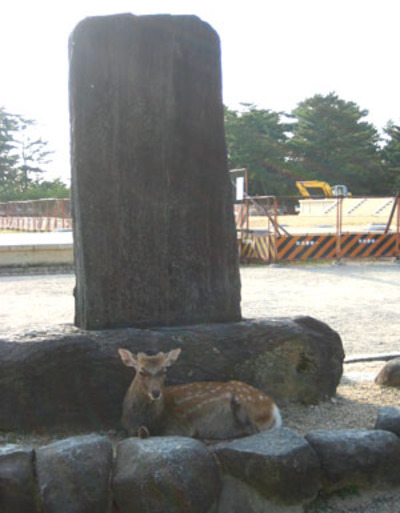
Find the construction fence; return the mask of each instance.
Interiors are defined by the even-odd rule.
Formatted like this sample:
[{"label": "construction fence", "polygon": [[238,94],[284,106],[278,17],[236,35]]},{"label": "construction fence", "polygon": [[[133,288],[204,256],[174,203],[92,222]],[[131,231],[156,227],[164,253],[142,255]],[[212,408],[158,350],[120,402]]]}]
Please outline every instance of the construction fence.
[{"label": "construction fence", "polygon": [[[331,260],[340,260],[344,258],[391,258],[400,259],[400,195],[389,197],[357,197],[353,196],[325,197],[281,197],[263,196],[249,197],[245,192],[242,199],[234,205],[238,243],[241,260],[270,263],[282,261]],[[0,230],[36,231],[72,230],[71,203],[69,199],[43,199],[30,201],[14,201],[0,204]]]},{"label": "construction fence", "polygon": [[393,197],[314,197],[310,198],[298,197],[285,197],[279,198],[268,196],[248,197],[235,205],[235,217],[241,261],[256,261],[270,263],[282,261],[333,260],[340,260],[344,258],[393,258],[400,259],[400,195]]},{"label": "construction fence", "polygon": [[33,231],[44,232],[65,229],[72,229],[71,203],[69,199],[39,199],[41,200],[21,201],[15,201],[0,203],[0,230]]}]

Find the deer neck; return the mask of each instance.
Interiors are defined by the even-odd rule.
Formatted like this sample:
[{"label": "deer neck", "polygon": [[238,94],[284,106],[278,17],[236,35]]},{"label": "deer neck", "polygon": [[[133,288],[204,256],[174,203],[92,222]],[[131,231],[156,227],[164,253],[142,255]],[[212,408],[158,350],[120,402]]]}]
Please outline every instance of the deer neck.
[{"label": "deer neck", "polygon": [[162,416],[165,405],[165,399],[163,393],[160,398],[156,400],[151,399],[148,394],[143,394],[140,388],[139,383],[133,381],[129,390],[127,394],[127,398],[129,398],[130,406],[134,408],[138,415],[142,414],[149,415],[149,414],[155,417],[159,417]]}]

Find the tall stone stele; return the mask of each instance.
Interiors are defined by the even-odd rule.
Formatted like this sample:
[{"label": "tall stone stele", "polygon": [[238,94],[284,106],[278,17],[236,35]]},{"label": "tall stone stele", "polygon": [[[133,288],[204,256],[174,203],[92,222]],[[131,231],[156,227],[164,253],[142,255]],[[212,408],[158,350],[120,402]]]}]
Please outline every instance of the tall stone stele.
[{"label": "tall stone stele", "polygon": [[82,329],[103,329],[125,327],[148,327],[234,321],[240,320],[240,285],[230,183],[228,175],[221,92],[220,53],[218,36],[210,26],[193,16],[137,16],[124,14],[112,16],[89,18],[79,23],[70,37],[70,104],[72,147],[72,185],[75,261],[77,278],[75,324]]}]

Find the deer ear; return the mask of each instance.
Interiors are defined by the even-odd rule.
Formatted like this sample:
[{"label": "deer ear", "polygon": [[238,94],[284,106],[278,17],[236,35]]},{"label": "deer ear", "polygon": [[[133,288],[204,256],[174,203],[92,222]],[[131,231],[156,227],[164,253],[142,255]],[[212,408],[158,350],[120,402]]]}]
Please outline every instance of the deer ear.
[{"label": "deer ear", "polygon": [[131,367],[137,369],[137,356],[133,354],[129,351],[125,349],[119,347],[118,351],[122,361],[126,366]]},{"label": "deer ear", "polygon": [[181,352],[181,350],[182,349],[179,348],[175,349],[165,355],[165,359],[164,363],[165,367],[168,367],[174,364],[178,358]]}]

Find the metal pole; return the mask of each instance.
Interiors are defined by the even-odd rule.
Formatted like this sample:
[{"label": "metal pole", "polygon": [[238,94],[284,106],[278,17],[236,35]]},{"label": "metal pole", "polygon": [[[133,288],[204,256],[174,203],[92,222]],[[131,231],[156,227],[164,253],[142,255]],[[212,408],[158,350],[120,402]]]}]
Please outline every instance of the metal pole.
[{"label": "metal pole", "polygon": [[248,171],[246,167],[245,170],[245,202],[246,222],[246,230],[248,233],[249,229],[249,218],[250,214],[249,209],[249,205],[248,186]]},{"label": "metal pole", "polygon": [[396,259],[399,260],[400,258],[400,208],[400,193],[398,193],[397,198],[397,213],[396,232]]},{"label": "metal pole", "polygon": [[65,201],[66,200],[62,199],[62,227],[64,230],[65,226]]},{"label": "metal pole", "polygon": [[337,198],[337,209],[336,230],[336,259],[339,260],[341,259],[341,246],[342,224],[342,202],[343,198],[341,196]]},{"label": "metal pole", "polygon": [[[268,259],[268,263],[270,263],[272,259],[271,260],[272,252],[272,248],[271,231],[270,233],[271,227],[271,223],[270,218],[271,217],[267,216],[267,234],[266,238],[267,242],[267,247],[268,253],[267,255]],[[270,212],[271,207],[270,198],[267,198],[267,211]]]},{"label": "metal pole", "polygon": [[277,248],[278,225],[277,221],[278,203],[278,202],[276,197],[274,197],[274,211],[273,215],[274,221],[274,234],[273,255],[273,261],[276,263],[278,259]]},{"label": "metal pole", "polygon": [[388,220],[384,233],[386,234],[390,232],[390,228],[394,215],[396,209],[398,196],[400,195],[400,192],[397,192],[396,197],[395,195],[392,207]]}]

